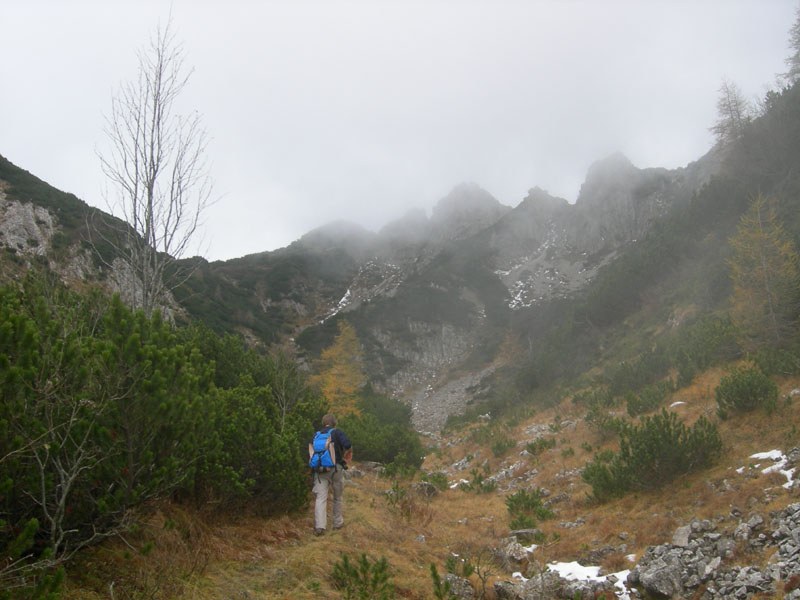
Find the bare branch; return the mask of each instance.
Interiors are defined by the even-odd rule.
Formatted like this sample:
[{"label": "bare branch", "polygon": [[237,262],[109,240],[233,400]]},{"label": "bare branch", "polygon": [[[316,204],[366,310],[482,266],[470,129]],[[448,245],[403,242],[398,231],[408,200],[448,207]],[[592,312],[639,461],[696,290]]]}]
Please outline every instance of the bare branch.
[{"label": "bare branch", "polygon": [[170,22],[165,27],[157,29],[146,49],[139,52],[138,79],[123,86],[112,102],[112,111],[105,124],[110,149],[100,156],[102,169],[114,193],[106,198],[110,211],[121,216],[131,227],[123,230],[117,227],[115,240],[104,239],[114,247],[116,255],[124,261],[133,289],[126,299],[135,308],[142,308],[149,316],[155,308],[167,305],[169,293],[191,276],[191,271],[174,274],[168,267],[183,257],[197,231],[201,214],[209,205],[213,185],[207,171],[205,157],[207,138],[198,113],[185,117],[175,113],[175,102],[187,85],[192,71],[184,67],[184,51],[176,41]]}]

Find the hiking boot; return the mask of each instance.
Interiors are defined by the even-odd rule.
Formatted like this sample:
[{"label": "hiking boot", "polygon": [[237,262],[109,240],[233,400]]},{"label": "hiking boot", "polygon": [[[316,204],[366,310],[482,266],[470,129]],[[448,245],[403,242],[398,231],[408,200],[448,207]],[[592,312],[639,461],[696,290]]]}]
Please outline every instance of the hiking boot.
[{"label": "hiking boot", "polygon": [[319,536],[320,536],[324,535],[326,530],[321,528],[315,528],[314,533],[314,535]]},{"label": "hiking boot", "polygon": [[344,524],[340,524],[338,525],[334,525],[333,529],[336,530],[342,529],[344,526]]}]

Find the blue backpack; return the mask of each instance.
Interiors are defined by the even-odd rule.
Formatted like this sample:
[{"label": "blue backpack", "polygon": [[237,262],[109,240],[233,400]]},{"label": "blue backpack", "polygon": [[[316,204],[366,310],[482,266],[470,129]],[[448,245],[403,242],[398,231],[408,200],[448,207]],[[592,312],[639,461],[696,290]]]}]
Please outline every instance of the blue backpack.
[{"label": "blue backpack", "polygon": [[334,442],[331,436],[333,429],[324,433],[317,431],[313,440],[309,445],[309,465],[312,471],[317,472],[325,472],[336,469],[336,460]]}]

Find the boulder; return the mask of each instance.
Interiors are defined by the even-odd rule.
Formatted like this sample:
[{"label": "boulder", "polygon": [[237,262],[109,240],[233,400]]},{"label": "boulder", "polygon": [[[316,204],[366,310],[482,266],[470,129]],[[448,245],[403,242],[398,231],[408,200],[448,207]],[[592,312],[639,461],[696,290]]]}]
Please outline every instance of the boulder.
[{"label": "boulder", "polygon": [[691,525],[688,525],[677,528],[675,532],[672,539],[672,544],[679,547],[685,547],[689,545],[689,541],[692,530]]},{"label": "boulder", "polygon": [[517,566],[528,563],[528,551],[514,538],[508,538],[505,543],[495,550],[496,555],[501,564],[511,566]]},{"label": "boulder", "polygon": [[440,491],[434,485],[428,482],[415,482],[411,486],[415,493],[424,498],[431,498],[437,495]]},{"label": "boulder", "polygon": [[682,576],[682,567],[679,555],[675,552],[668,552],[662,557],[655,559],[639,572],[639,581],[646,591],[651,594],[669,597],[681,595],[683,591]]},{"label": "boulder", "polygon": [[517,582],[505,581],[495,583],[494,588],[495,594],[498,600],[539,600],[543,598],[557,598],[561,597],[560,592],[565,582],[558,574],[547,570],[546,572],[539,574],[524,582]]},{"label": "boulder", "polygon": [[443,581],[450,583],[450,593],[455,596],[459,600],[473,600],[475,597],[475,591],[469,580],[449,573],[443,577]]}]

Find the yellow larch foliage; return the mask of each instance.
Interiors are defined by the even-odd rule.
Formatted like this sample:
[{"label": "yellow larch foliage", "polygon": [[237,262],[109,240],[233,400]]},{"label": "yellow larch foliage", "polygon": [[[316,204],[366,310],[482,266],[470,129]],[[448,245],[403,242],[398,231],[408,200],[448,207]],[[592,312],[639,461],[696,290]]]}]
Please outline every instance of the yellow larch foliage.
[{"label": "yellow larch foliage", "polygon": [[747,212],[742,216],[736,237],[729,239],[734,254],[729,261],[733,286],[731,315],[744,334],[744,344],[751,351],[766,343],[772,344],[785,342],[797,333],[798,300],[800,300],[800,270],[797,253],[792,242],[782,229],[775,211],[761,194],[752,200]]},{"label": "yellow larch foliage", "polygon": [[338,416],[359,412],[357,406],[359,392],[367,381],[364,369],[363,352],[354,328],[345,321],[340,321],[339,326],[339,332],[335,338],[333,344],[322,352],[320,358],[314,362],[316,375],[312,377],[312,382],[318,387],[330,404],[332,412]]}]

